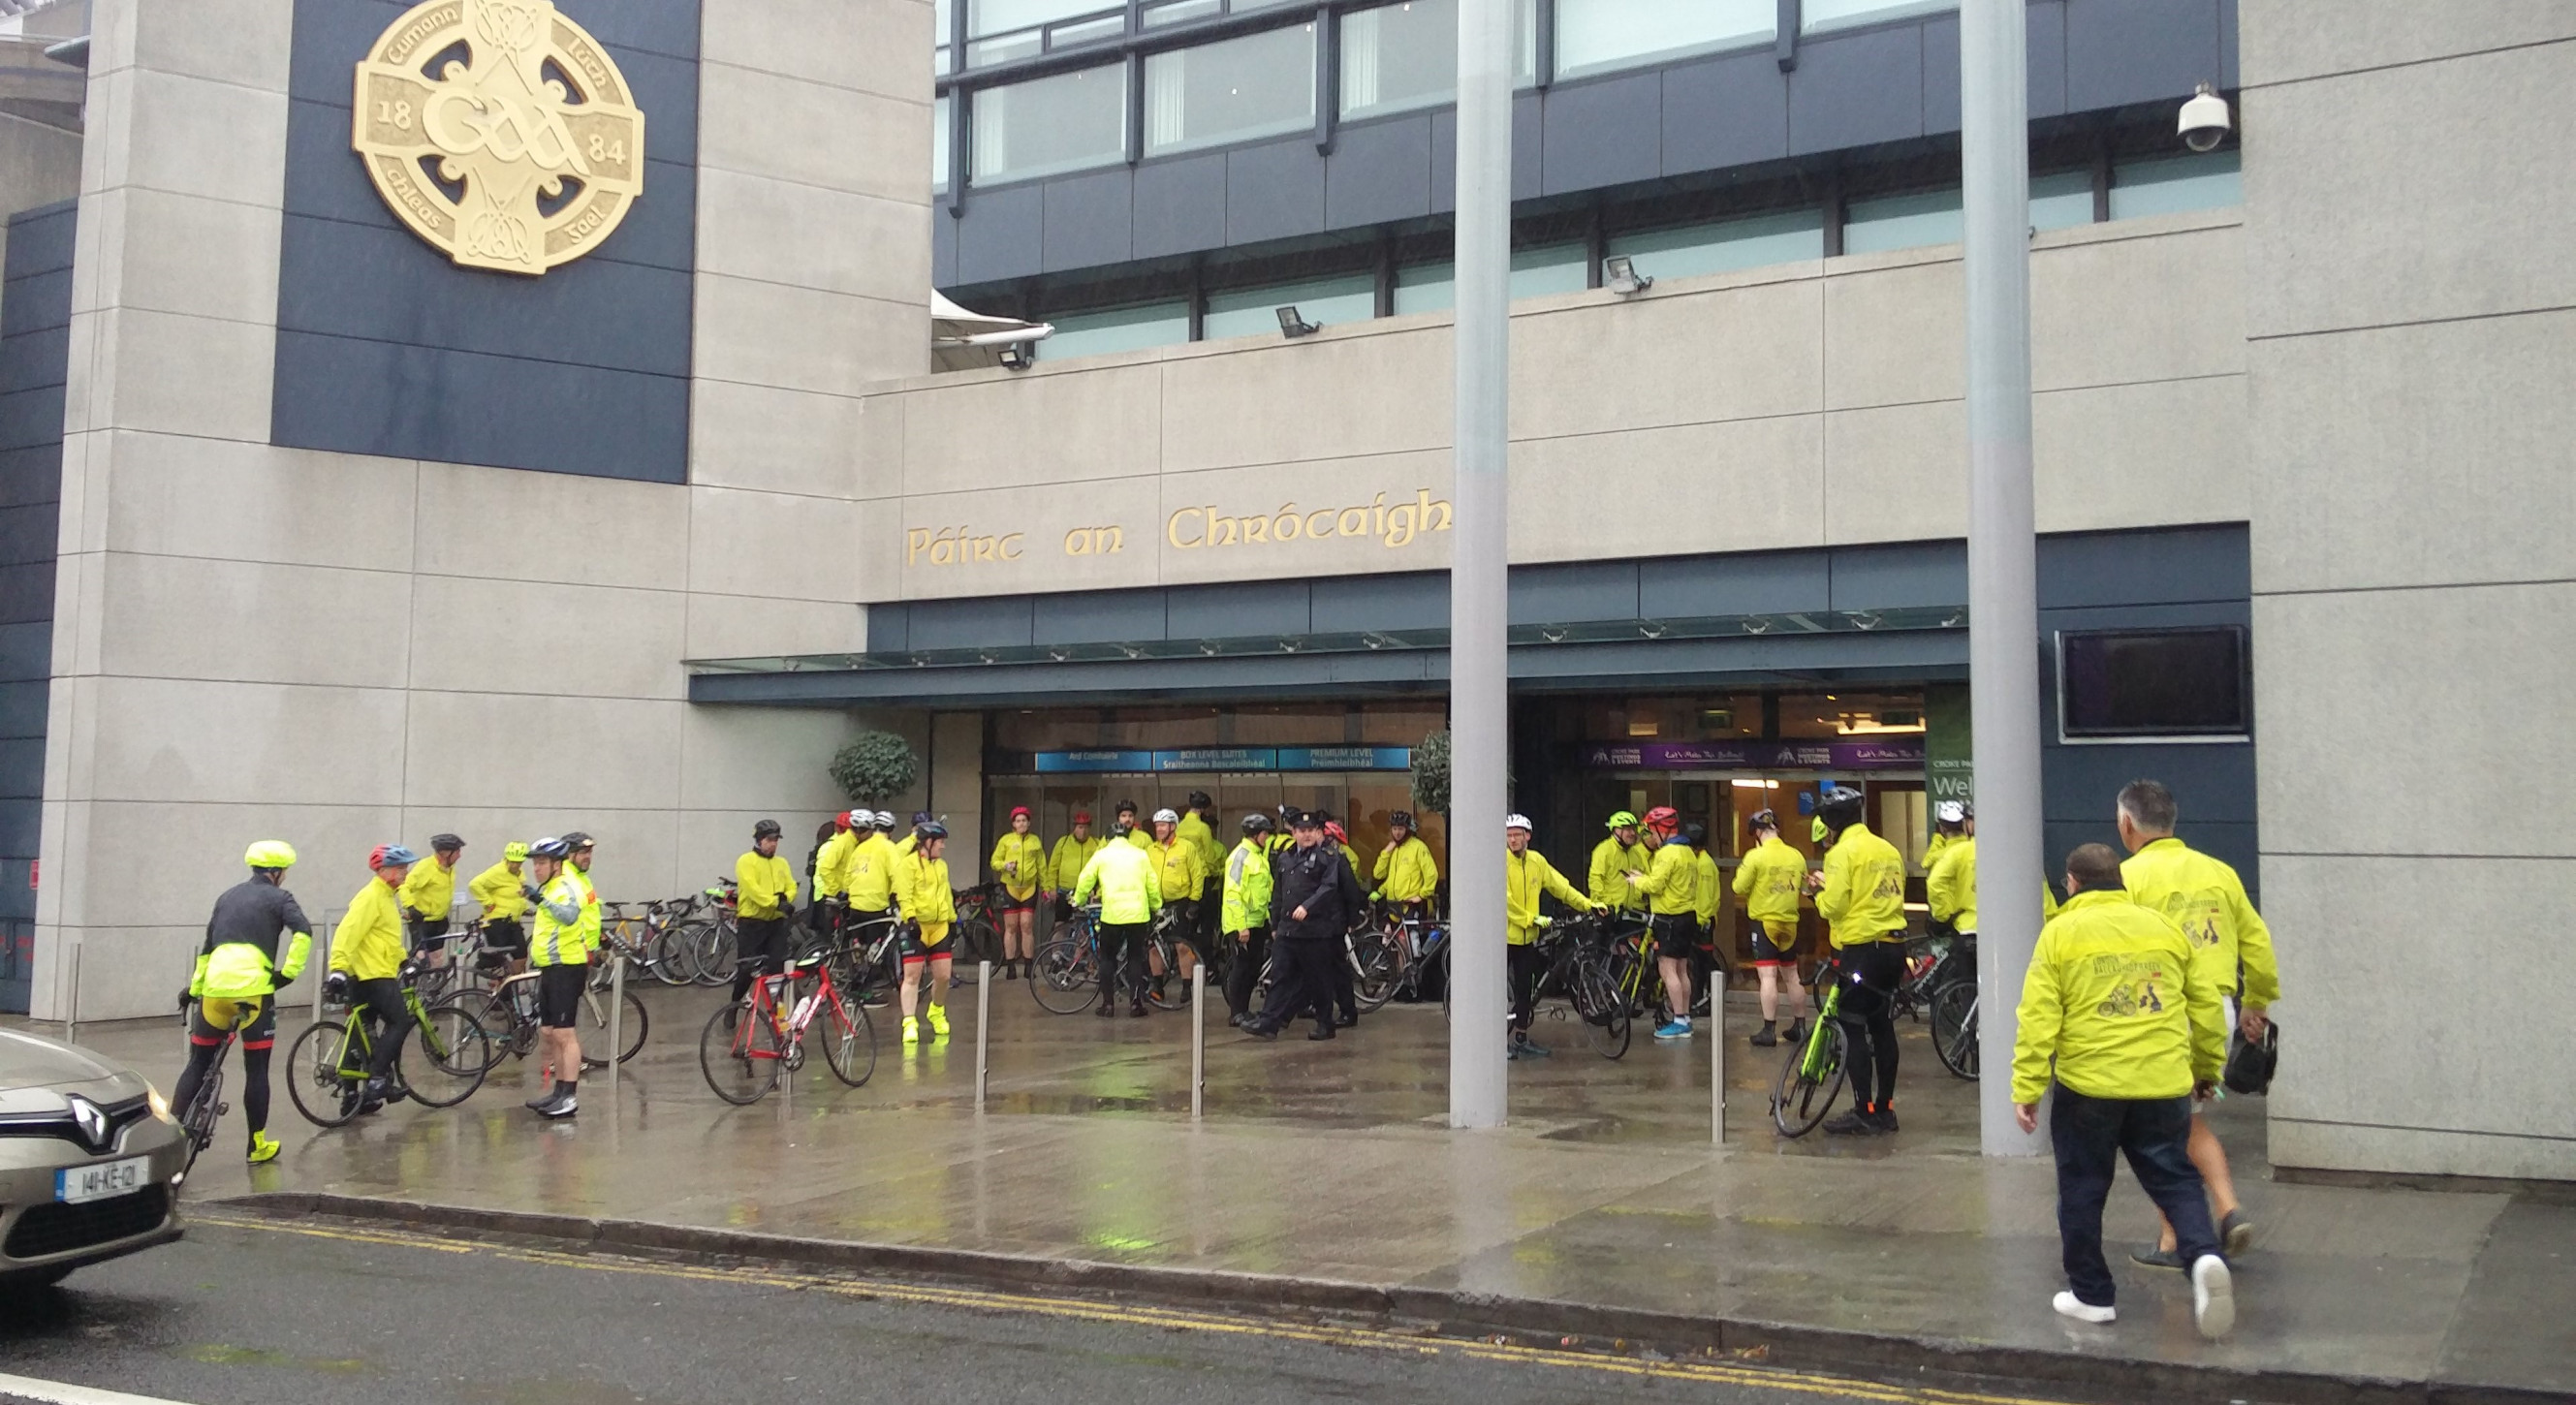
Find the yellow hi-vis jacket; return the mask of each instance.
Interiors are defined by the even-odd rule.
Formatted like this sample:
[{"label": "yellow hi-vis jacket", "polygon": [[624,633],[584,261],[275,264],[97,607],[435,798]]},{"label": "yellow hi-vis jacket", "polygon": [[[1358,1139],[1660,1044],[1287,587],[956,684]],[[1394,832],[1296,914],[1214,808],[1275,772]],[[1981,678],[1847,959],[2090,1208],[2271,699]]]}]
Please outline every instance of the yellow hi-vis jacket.
[{"label": "yellow hi-vis jacket", "polygon": [[738,917],[751,920],[771,920],[783,916],[794,907],[798,885],[792,869],[783,856],[762,856],[755,848],[738,857],[736,868]]},{"label": "yellow hi-vis jacket", "polygon": [[1746,913],[1749,920],[1766,924],[1776,922],[1796,923],[1799,917],[1801,889],[1807,871],[1804,856],[1773,833],[1742,856],[1731,886],[1734,893],[1746,900]]},{"label": "yellow hi-vis jacket", "polygon": [[834,896],[846,896],[849,888],[854,857],[862,841],[856,829],[837,831],[821,848],[816,856],[813,878],[813,896],[817,901]]},{"label": "yellow hi-vis jacket", "polygon": [[1528,849],[1516,855],[1506,851],[1506,878],[1507,944],[1517,946],[1534,944],[1541,927],[1541,895],[1552,895],[1569,905],[1587,913],[1603,906],[1573,887],[1538,850]]},{"label": "yellow hi-vis jacket", "polygon": [[1221,874],[1226,851],[1218,844],[1214,832],[1199,812],[1193,809],[1182,812],[1175,829],[1176,837],[1191,846],[1198,857],[1202,883]]},{"label": "yellow hi-vis jacket", "polygon": [[1105,924],[1135,924],[1149,921],[1164,904],[1163,889],[1154,861],[1142,850],[1131,844],[1114,843],[1103,846],[1086,864],[1074,886],[1071,901],[1077,906],[1087,905],[1096,890],[1102,906],[1101,921]]},{"label": "yellow hi-vis jacket", "polygon": [[468,882],[468,894],[480,904],[484,921],[516,920],[525,916],[531,907],[523,891],[523,879],[506,860],[496,863]]},{"label": "yellow hi-vis jacket", "polygon": [[1926,892],[1930,915],[1937,920],[1947,922],[1964,934],[1978,931],[1975,840],[1971,837],[1963,837],[1945,844],[1926,878]]},{"label": "yellow hi-vis jacket", "polygon": [[1895,847],[1857,822],[1846,828],[1823,859],[1824,886],[1817,896],[1817,909],[1830,925],[1830,943],[1838,949],[1887,939],[1892,934],[1901,934],[1906,922],[1903,908],[1904,862]]},{"label": "yellow hi-vis jacket", "polygon": [[1592,852],[1587,881],[1588,894],[1597,904],[1619,910],[1639,908],[1638,891],[1624,880],[1624,872],[1631,870],[1645,871],[1649,866],[1652,856],[1642,843],[1621,846],[1613,834],[1600,842]]},{"label": "yellow hi-vis jacket", "polygon": [[2122,863],[2123,880],[2133,901],[2175,920],[2191,943],[2197,959],[2210,967],[2211,979],[2222,992],[2237,993],[2241,962],[2243,1005],[2258,1011],[2279,1000],[2278,970],[2268,928],[2253,907],[2236,872],[2224,862],[2190,849],[2169,835],[2144,845]]},{"label": "yellow hi-vis jacket", "polygon": [[1417,836],[1409,834],[1402,843],[1390,845],[1377,856],[1371,873],[1379,896],[1391,901],[1410,902],[1428,899],[1436,892],[1439,873],[1429,847]]},{"label": "yellow hi-vis jacket", "polygon": [[354,897],[335,930],[327,969],[346,973],[355,981],[398,977],[406,952],[404,924],[395,888],[373,876]]},{"label": "yellow hi-vis jacket", "polygon": [[433,854],[413,864],[398,891],[401,907],[428,919],[446,919],[453,904],[455,877],[453,868],[443,864]]},{"label": "yellow hi-vis jacket", "polygon": [[891,906],[895,866],[900,856],[893,842],[879,831],[854,847],[846,870],[848,907],[861,912],[880,912]]},{"label": "yellow hi-vis jacket", "polygon": [[1045,859],[1043,841],[1033,833],[1024,834],[1007,830],[999,838],[992,852],[989,864],[992,877],[1001,883],[1014,901],[1026,901],[1036,893],[1044,877]]},{"label": "yellow hi-vis jacket", "polygon": [[1724,904],[1724,887],[1714,855],[1703,846],[1697,848],[1696,875],[1693,907],[1698,920],[1704,925],[1712,924]]},{"label": "yellow hi-vis jacket", "polygon": [[533,966],[586,965],[601,943],[600,904],[587,876],[567,862],[544,888],[536,905],[528,959]]},{"label": "yellow hi-vis jacket", "polygon": [[1143,851],[1152,863],[1160,883],[1160,896],[1164,902],[1195,899],[1206,876],[1199,849],[1176,831],[1171,842],[1151,842]]},{"label": "yellow hi-vis jacket", "polygon": [[943,859],[927,859],[917,850],[899,856],[893,866],[893,897],[900,904],[903,916],[920,925],[926,936],[933,936],[955,921],[956,913],[948,863]]},{"label": "yellow hi-vis jacket", "polygon": [[1635,882],[1635,889],[1650,898],[1650,912],[1656,916],[1695,915],[1697,878],[1696,849],[1676,839],[1663,843],[1654,850],[1642,878]]},{"label": "yellow hi-vis jacket", "polygon": [[1228,934],[1267,928],[1270,924],[1274,880],[1269,849],[1248,836],[1229,853],[1222,875],[1221,927]]},{"label": "yellow hi-vis jacket", "polygon": [[1060,837],[1051,848],[1047,863],[1047,887],[1068,893],[1078,881],[1083,869],[1090,859],[1107,841],[1096,833],[1086,838],[1077,838],[1070,834]]},{"label": "yellow hi-vis jacket", "polygon": [[2084,1096],[2118,1099],[2168,1099],[2187,1095],[2196,1082],[2216,1080],[2223,1064],[2225,1040],[2220,992],[2174,922],[2134,903],[2120,890],[2078,892],[2043,929],[2028,968],[2019,1006],[2012,1079],[2012,1100],[2021,1104],[2037,1103],[2052,1077]]}]

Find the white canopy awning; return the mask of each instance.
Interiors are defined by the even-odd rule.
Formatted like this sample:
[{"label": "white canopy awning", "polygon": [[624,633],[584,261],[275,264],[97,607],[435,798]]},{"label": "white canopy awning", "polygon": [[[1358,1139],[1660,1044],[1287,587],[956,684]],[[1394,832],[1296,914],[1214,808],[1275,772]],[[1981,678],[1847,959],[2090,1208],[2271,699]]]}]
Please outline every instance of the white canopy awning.
[{"label": "white canopy awning", "polygon": [[934,346],[996,346],[1042,340],[1053,334],[1052,324],[1029,322],[1013,318],[980,314],[965,309],[934,290],[932,308]]}]

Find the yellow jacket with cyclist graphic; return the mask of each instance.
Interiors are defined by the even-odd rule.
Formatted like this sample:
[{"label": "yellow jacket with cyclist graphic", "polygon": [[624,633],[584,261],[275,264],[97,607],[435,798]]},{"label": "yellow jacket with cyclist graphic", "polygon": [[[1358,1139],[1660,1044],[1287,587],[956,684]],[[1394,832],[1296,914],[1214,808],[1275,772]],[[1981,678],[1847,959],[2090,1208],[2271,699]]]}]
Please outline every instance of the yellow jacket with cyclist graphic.
[{"label": "yellow jacket with cyclist graphic", "polygon": [[854,857],[862,842],[856,829],[837,830],[816,853],[813,877],[813,896],[817,902],[833,896],[846,896],[849,890]]},{"label": "yellow jacket with cyclist graphic", "polygon": [[335,929],[327,969],[346,973],[354,980],[388,979],[398,976],[405,956],[405,930],[396,888],[373,876],[352,899],[349,907]]},{"label": "yellow jacket with cyclist graphic", "polygon": [[1926,882],[1926,894],[1930,916],[1939,921],[1947,922],[1964,934],[1978,931],[1976,880],[1976,850],[1974,837],[1960,837],[1945,845],[1930,867]]},{"label": "yellow jacket with cyclist graphic", "polygon": [[754,849],[738,857],[735,873],[737,884],[737,912],[739,917],[750,920],[772,920],[782,917],[794,906],[798,884],[791,867],[785,858],[776,855],[764,856]]},{"label": "yellow jacket with cyclist graphic", "polygon": [[901,905],[903,915],[921,927],[925,937],[933,937],[954,922],[957,916],[949,868],[945,859],[926,858],[917,850],[899,857],[894,866],[894,896]]},{"label": "yellow jacket with cyclist graphic", "polygon": [[1655,916],[1694,915],[1696,910],[1697,866],[1695,848],[1676,840],[1663,843],[1653,851],[1641,879],[1634,884],[1635,890],[1650,899],[1650,913]]},{"label": "yellow jacket with cyclist graphic", "polygon": [[891,905],[895,866],[900,856],[894,844],[885,834],[877,832],[855,845],[846,870],[847,883],[846,894],[849,907],[861,912],[881,912]]},{"label": "yellow jacket with cyclist graphic", "polygon": [[2221,992],[2238,993],[2240,962],[2243,975],[2242,1002],[2251,1009],[2266,1009],[2279,999],[2278,970],[2268,928],[2253,907],[2235,870],[2224,862],[2188,848],[2177,838],[2169,836],[2149,842],[2122,862],[2122,877],[2132,900],[2177,922]]},{"label": "yellow jacket with cyclist graphic", "polygon": [[1379,895],[1391,901],[1410,902],[1428,899],[1436,892],[1439,875],[1436,863],[1427,844],[1417,836],[1409,834],[1402,843],[1390,845],[1377,856],[1371,873]]},{"label": "yellow jacket with cyclist graphic", "polygon": [[1522,947],[1534,943],[1541,928],[1541,897],[1548,894],[1585,913],[1604,906],[1573,887],[1540,852],[1530,848],[1516,855],[1506,851],[1506,886],[1507,944]]},{"label": "yellow jacket with cyclist graphic", "polygon": [[453,905],[455,877],[453,868],[443,864],[433,855],[421,859],[412,865],[397,893],[403,909],[429,919],[446,919]]},{"label": "yellow jacket with cyclist graphic", "polygon": [[523,881],[519,873],[512,871],[507,861],[497,862],[469,881],[468,894],[480,905],[482,918],[487,922],[519,919],[526,915],[530,905],[522,889]]},{"label": "yellow jacket with cyclist graphic", "polygon": [[1160,882],[1160,896],[1164,902],[1192,899],[1196,896],[1206,876],[1199,850],[1176,832],[1170,843],[1150,843],[1144,851],[1153,865]]},{"label": "yellow jacket with cyclist graphic", "polygon": [[1856,822],[1845,829],[1822,861],[1824,884],[1816,899],[1817,912],[1829,923],[1831,944],[1838,949],[1885,939],[1890,933],[1901,933],[1907,923],[1903,909],[1904,867],[1902,857],[1892,844],[1869,831],[1865,824]]},{"label": "yellow jacket with cyclist graphic", "polygon": [[2219,990],[2172,920],[2132,902],[2124,891],[2099,890],[2077,893],[2043,929],[2029,965],[2020,1001],[2012,1077],[2012,1099],[2019,1104],[2037,1103],[2053,1077],[2077,1093],[2096,1098],[2146,1100],[2185,1097],[2197,1082],[2215,1080],[2221,1071],[2225,1043]]},{"label": "yellow jacket with cyclist graphic", "polygon": [[1799,920],[1801,889],[1807,872],[1805,856],[1772,833],[1742,856],[1732,886],[1733,893],[1745,899],[1748,919],[1762,923],[1795,923]]},{"label": "yellow jacket with cyclist graphic", "polygon": [[[1046,861],[1043,842],[1037,835],[1006,830],[997,841],[990,858],[989,867],[993,878],[1000,882],[1014,901],[1024,902],[1033,897],[1041,885]],[[1015,862],[1017,866],[1015,873],[1011,867]]]},{"label": "yellow jacket with cyclist graphic", "polygon": [[529,958],[531,966],[586,965],[601,940],[600,904],[586,876],[567,862],[543,889],[535,908]]},{"label": "yellow jacket with cyclist graphic", "polygon": [[1060,892],[1069,892],[1079,880],[1083,869],[1090,859],[1107,841],[1098,833],[1082,839],[1067,833],[1058,839],[1050,849],[1046,868],[1047,886]]},{"label": "yellow jacket with cyclist graphic", "polygon": [[1111,924],[1134,924],[1149,921],[1164,904],[1163,892],[1156,866],[1146,853],[1132,845],[1112,842],[1096,853],[1078,876],[1071,899],[1076,906],[1088,904],[1096,890],[1102,909],[1100,921]]},{"label": "yellow jacket with cyclist graphic", "polygon": [[1625,881],[1624,873],[1629,870],[1647,870],[1652,858],[1642,842],[1621,846],[1614,834],[1601,841],[1592,852],[1587,881],[1587,892],[1595,902],[1612,909],[1625,910],[1640,908],[1638,890]]}]

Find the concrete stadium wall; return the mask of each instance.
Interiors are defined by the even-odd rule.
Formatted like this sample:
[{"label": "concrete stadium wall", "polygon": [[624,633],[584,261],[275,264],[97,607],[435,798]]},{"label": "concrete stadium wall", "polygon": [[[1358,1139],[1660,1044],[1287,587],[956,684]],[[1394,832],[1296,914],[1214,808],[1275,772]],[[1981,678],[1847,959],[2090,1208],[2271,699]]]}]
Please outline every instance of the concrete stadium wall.
[{"label": "concrete stadium wall", "polygon": [[2576,122],[2576,8],[2539,4],[2246,0],[2242,8],[2253,558],[2263,870],[2285,987],[2283,1073],[2270,1099],[2273,1162],[2292,1167],[2576,1179],[2576,1045],[2497,1003],[2512,974],[2550,968],[2556,917],[2576,887],[2576,752],[2562,701],[2576,685],[2576,401],[2576,265],[2563,256],[2576,198],[2559,157]]}]

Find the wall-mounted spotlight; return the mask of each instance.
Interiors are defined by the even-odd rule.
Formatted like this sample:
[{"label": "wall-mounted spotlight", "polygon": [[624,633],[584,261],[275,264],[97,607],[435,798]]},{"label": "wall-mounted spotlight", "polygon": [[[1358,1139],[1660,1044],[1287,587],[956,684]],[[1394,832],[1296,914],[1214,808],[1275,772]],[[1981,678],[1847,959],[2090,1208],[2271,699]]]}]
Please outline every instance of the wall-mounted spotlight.
[{"label": "wall-mounted spotlight", "polygon": [[1311,335],[1321,329],[1321,324],[1306,322],[1295,305],[1279,306],[1275,311],[1283,337],[1293,339]]},{"label": "wall-mounted spotlight", "polygon": [[1648,290],[1654,283],[1653,277],[1637,274],[1632,257],[1627,255],[1614,255],[1604,259],[1602,268],[1604,288],[1621,296],[1633,296]]},{"label": "wall-mounted spotlight", "polygon": [[1024,371],[1035,365],[1034,342],[1012,342],[1004,345],[999,352],[998,361],[1003,368],[1015,371]]}]

